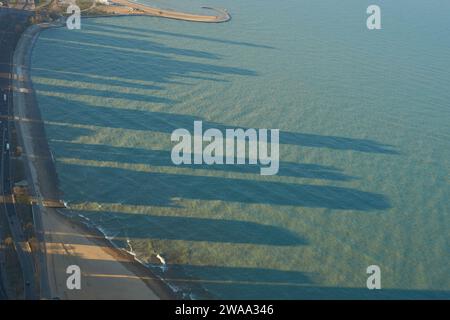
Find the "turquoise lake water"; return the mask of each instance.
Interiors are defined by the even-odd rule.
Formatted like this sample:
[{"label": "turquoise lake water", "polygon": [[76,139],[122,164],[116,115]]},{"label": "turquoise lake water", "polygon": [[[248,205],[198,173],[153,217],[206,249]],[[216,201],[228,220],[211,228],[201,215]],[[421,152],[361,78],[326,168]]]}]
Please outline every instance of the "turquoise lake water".
[{"label": "turquoise lake water", "polygon": [[[33,53],[33,80],[65,198],[75,212],[87,217],[120,245],[133,250],[141,261],[157,265],[156,253],[165,257],[173,273],[169,282],[196,297],[202,296],[199,285],[213,296],[223,298],[378,298],[380,293],[365,289],[369,264],[381,267],[382,294],[395,298],[450,297],[450,37],[450,1],[377,1],[382,11],[382,30],[370,31],[366,28],[366,8],[372,1],[255,0],[203,1],[146,1],[160,7],[207,13],[200,5],[227,8],[234,18],[227,24],[205,24],[146,17],[103,18],[83,20],[82,30],[52,29],[42,33]],[[174,166],[170,159],[172,131],[180,127],[193,131],[193,120],[202,120],[205,128],[280,128],[280,170],[278,176],[260,176],[256,166]]]}]

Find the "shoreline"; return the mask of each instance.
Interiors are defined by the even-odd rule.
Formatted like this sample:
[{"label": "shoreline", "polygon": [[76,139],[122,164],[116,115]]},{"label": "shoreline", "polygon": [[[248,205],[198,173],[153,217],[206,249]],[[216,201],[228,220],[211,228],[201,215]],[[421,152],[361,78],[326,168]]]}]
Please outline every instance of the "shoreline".
[{"label": "shoreline", "polygon": [[[160,17],[178,20],[188,21],[192,22],[215,23],[220,23],[227,22],[231,20],[231,16],[226,9],[218,9],[207,6],[203,6],[200,8],[215,11],[221,15],[213,16],[196,14],[188,13],[167,9],[153,7],[143,4],[138,3],[131,0],[109,0],[114,4],[122,6],[126,8],[128,7],[134,10],[139,10],[145,15]],[[118,9],[115,5],[113,9]],[[131,13],[130,15],[136,15]]]},{"label": "shoreline", "polygon": [[[49,273],[45,271],[47,263],[48,245],[46,230],[43,226],[43,215],[59,215],[51,219],[57,219],[63,224],[69,225],[70,229],[77,229],[85,234],[84,236],[95,243],[99,250],[104,250],[106,254],[112,257],[140,280],[161,299],[180,299],[179,295],[172,290],[169,284],[154,274],[151,269],[139,261],[130,253],[116,246],[96,227],[90,228],[82,223],[68,218],[66,214],[60,213],[57,209],[47,208],[42,203],[32,204],[38,239],[41,245],[40,263],[45,264],[42,269],[41,280],[45,287],[41,291],[44,298],[52,298],[51,290],[45,286]],[[40,117],[40,112],[29,72],[31,64],[31,57],[34,45],[41,32],[46,29],[59,26],[54,24],[44,24],[40,25],[33,25],[24,31],[14,52],[14,74],[18,75],[13,81],[15,89],[27,87],[28,91],[14,90],[14,117],[20,143],[28,155],[33,154],[35,149],[42,153],[42,148],[35,148],[38,143],[34,141],[26,147],[24,137],[21,118],[31,118],[29,114],[25,116],[19,112],[18,101],[27,101],[27,106],[34,105],[35,110],[32,118],[36,120],[32,122],[42,130],[39,141],[40,145],[44,139],[45,131],[44,125]],[[47,163],[33,163],[32,157],[24,158],[31,194],[40,199],[48,198],[48,181],[52,181],[55,186],[51,187],[50,193],[56,193],[61,194],[58,187],[58,182],[54,163],[50,164],[47,156]],[[50,152],[46,136],[44,145],[49,149],[44,151]],[[37,128],[24,128],[29,132]],[[46,174],[50,174],[50,178],[47,180]],[[42,186],[44,190],[44,196],[42,196]],[[45,170],[38,170],[44,166]],[[52,176],[51,170],[55,171]]]},{"label": "shoreline", "polygon": [[[92,6],[86,9],[82,10],[82,18],[96,18],[122,16],[142,16],[157,17],[182,21],[205,23],[223,23],[232,20],[231,16],[227,10],[206,6],[200,7],[203,9],[212,11],[217,13],[217,15],[206,15],[183,12],[170,9],[165,9],[154,7],[129,0],[109,0],[109,5],[97,4],[94,2]],[[53,3],[49,2],[36,9],[41,10]],[[100,12],[89,14],[94,9],[98,9]]]},{"label": "shoreline", "polygon": [[[141,278],[146,283],[149,288],[153,290],[155,289],[162,300],[178,299],[182,298],[177,293],[173,291],[169,284],[153,273],[151,269],[142,262],[137,259],[132,253],[114,244],[112,239],[108,239],[108,236],[102,231],[100,227],[87,221],[88,219],[77,213],[71,211],[72,217],[58,210],[56,210],[61,217],[91,236],[91,239],[99,245],[104,250],[108,252],[112,255],[119,261],[124,261],[129,262],[125,265],[129,270]],[[83,223],[82,219],[87,220]],[[154,284],[150,282],[154,280]]]},{"label": "shoreline", "polygon": [[[175,282],[185,282],[190,277],[183,272],[179,270],[173,272],[170,266],[151,264],[140,260],[133,251],[128,250],[114,243],[114,241],[125,241],[125,239],[120,239],[118,240],[114,237],[108,236],[105,230],[100,226],[94,223],[88,218],[81,214],[71,211],[70,216],[59,211],[59,214],[70,221],[70,222],[91,233],[98,236],[98,240],[99,244],[105,243],[118,254],[117,257],[126,257],[132,261],[137,269],[141,271],[143,280],[156,280],[162,284],[162,289],[170,298],[168,299],[189,300],[197,300],[192,296],[197,295],[202,299],[217,299],[207,289],[202,286],[192,286],[188,287],[194,292],[186,292]],[[164,274],[167,278],[156,273],[153,269],[165,270]],[[147,276],[151,274],[151,279]],[[175,272],[175,277],[172,273],[174,272]],[[132,249],[130,245],[128,246]]]}]

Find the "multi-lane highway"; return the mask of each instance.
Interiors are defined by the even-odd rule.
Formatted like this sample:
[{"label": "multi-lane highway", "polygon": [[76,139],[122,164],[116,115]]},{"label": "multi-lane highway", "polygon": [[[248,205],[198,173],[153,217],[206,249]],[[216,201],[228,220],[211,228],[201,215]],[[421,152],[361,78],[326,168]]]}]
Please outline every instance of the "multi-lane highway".
[{"label": "multi-lane highway", "polygon": [[[32,13],[30,11],[5,8],[0,8],[0,15],[0,119],[0,131],[1,151],[0,174],[1,179],[0,190],[4,200],[10,199],[13,189],[13,183],[11,175],[11,148],[10,139],[11,135],[10,131],[12,115],[12,62],[14,49],[21,34],[25,28],[28,20]],[[25,296],[26,299],[37,299],[35,281],[35,272],[34,263],[22,229],[20,221],[16,213],[15,206],[11,201],[3,201],[2,208],[5,211],[23,275]]]}]

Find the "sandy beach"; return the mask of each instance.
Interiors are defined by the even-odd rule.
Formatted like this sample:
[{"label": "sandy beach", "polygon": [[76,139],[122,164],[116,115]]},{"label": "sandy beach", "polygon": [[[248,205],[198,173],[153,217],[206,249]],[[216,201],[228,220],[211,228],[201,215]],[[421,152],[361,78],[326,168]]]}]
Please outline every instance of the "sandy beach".
[{"label": "sandy beach", "polygon": [[[97,231],[60,215],[55,209],[46,209],[42,215],[44,224],[49,284],[53,296],[62,299],[123,299],[146,300],[172,299],[176,297],[165,284],[151,273],[148,269],[139,263],[128,253],[115,248]],[[82,272],[82,290],[68,290],[66,286],[66,268],[70,265],[78,265]]]}]

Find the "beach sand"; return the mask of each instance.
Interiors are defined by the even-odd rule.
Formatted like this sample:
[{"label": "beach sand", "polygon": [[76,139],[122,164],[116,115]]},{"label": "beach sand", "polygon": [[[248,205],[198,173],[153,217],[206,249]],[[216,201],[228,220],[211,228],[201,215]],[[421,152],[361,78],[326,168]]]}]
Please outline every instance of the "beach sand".
[{"label": "beach sand", "polygon": [[[150,270],[134,260],[133,256],[124,251],[116,249],[97,231],[65,217],[59,214],[56,209],[46,209],[42,215],[43,225],[45,232],[45,238],[49,285],[53,296],[62,299],[125,299],[150,300],[169,299],[176,298],[170,290],[164,283],[153,275]],[[67,277],[66,270],[71,264],[80,267],[82,275],[81,280],[81,290],[68,290],[66,284]]]}]

